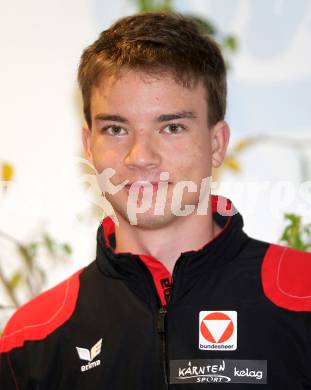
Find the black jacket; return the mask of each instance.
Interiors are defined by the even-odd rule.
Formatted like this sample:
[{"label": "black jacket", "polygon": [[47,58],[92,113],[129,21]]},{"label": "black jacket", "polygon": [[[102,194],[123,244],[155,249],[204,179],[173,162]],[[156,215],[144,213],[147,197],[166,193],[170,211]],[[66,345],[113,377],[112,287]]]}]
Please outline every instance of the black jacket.
[{"label": "black jacket", "polygon": [[0,389],[73,390],[127,390],[202,389],[206,388],[252,390],[257,383],[259,389],[282,390],[311,390],[311,254],[259,241],[248,237],[242,230],[243,222],[240,214],[230,215],[230,201],[216,210],[220,198],[213,197],[213,217],[222,228],[221,232],[200,250],[182,253],[175,266],[172,276],[159,261],[148,256],[139,256],[127,253],[115,254],[113,250],[114,245],[113,222],[107,217],[98,229],[96,260],[57,286],[43,293],[19,309],[10,320],[0,341]]}]

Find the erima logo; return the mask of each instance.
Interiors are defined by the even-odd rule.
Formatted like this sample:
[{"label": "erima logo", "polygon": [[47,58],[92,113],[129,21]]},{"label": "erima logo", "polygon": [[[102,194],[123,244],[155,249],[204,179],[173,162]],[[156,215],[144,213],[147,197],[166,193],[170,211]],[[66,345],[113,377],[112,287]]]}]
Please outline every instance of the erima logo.
[{"label": "erima logo", "polygon": [[85,348],[76,347],[78,354],[80,359],[88,361],[88,364],[84,365],[81,366],[81,371],[86,371],[100,365],[100,360],[93,361],[95,357],[99,355],[101,351],[102,339],[101,339],[89,350]]},{"label": "erima logo", "polygon": [[199,315],[199,349],[204,350],[237,350],[237,311],[201,311]]}]

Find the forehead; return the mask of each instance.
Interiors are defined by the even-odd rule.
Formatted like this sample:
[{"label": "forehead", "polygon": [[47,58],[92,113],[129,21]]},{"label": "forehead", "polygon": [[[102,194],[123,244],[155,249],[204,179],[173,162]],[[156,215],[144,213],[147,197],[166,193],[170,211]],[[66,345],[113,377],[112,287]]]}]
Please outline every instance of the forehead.
[{"label": "forehead", "polygon": [[[206,106],[206,95],[204,86],[201,80],[194,82],[189,86],[184,86],[181,82],[177,82],[172,73],[148,73],[136,70],[124,70],[117,73],[101,77],[98,83],[93,87],[91,97],[91,110],[96,110],[103,104],[109,108],[118,107],[118,109],[125,107],[134,106],[138,109],[137,105],[143,105],[143,109],[149,108],[150,110],[153,108],[173,108],[178,105],[180,109],[198,108],[198,104]],[[184,105],[192,107],[181,107]]]},{"label": "forehead", "polygon": [[[185,88],[190,89],[200,82],[199,78],[194,76],[187,76],[180,74],[173,70],[167,69],[153,69],[131,68],[124,66],[120,68],[109,68],[100,75],[94,85],[99,88],[105,85],[110,85],[115,83],[119,81],[123,82],[131,79],[135,79],[148,84],[158,81],[169,81],[178,85]],[[184,86],[182,80],[184,80]]]}]

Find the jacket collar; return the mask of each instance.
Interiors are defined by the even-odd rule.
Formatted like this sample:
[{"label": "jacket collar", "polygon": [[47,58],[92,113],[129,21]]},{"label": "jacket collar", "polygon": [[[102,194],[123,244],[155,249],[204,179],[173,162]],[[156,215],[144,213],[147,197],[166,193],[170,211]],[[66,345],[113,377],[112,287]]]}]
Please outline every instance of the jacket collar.
[{"label": "jacket collar", "polygon": [[107,217],[101,223],[98,229],[97,236],[97,264],[100,270],[108,276],[133,282],[144,279],[145,283],[153,283],[162,304],[163,305],[167,304],[169,296],[169,290],[172,284],[172,275],[174,283],[184,290],[189,290],[204,271],[210,271],[214,268],[220,267],[234,259],[248,240],[248,236],[243,231],[243,220],[241,215],[237,211],[229,199],[219,196],[212,195],[212,204],[213,218],[221,228],[220,232],[200,249],[182,253],[176,263],[173,275],[169,272],[161,262],[150,256],[131,254],[133,253],[114,253],[115,239],[114,228],[114,224],[111,218]]}]

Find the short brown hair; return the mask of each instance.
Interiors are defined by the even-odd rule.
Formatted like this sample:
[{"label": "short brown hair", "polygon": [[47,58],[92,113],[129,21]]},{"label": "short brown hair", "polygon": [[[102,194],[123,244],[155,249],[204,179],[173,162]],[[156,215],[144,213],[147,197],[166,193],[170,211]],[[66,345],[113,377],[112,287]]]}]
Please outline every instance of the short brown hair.
[{"label": "short brown hair", "polygon": [[96,86],[103,76],[107,74],[114,74],[125,68],[139,70],[148,73],[168,73],[173,75],[175,81],[188,88],[202,80],[206,90],[208,106],[208,126],[213,126],[220,120],[224,119],[226,108],[226,67],[219,47],[211,36],[203,33],[196,22],[189,18],[176,13],[154,12],[147,12],[125,17],[115,22],[109,29],[103,31],[97,40],[83,51],[79,67],[78,76],[79,84],[82,92],[85,118],[91,128],[90,100],[93,86]]}]

